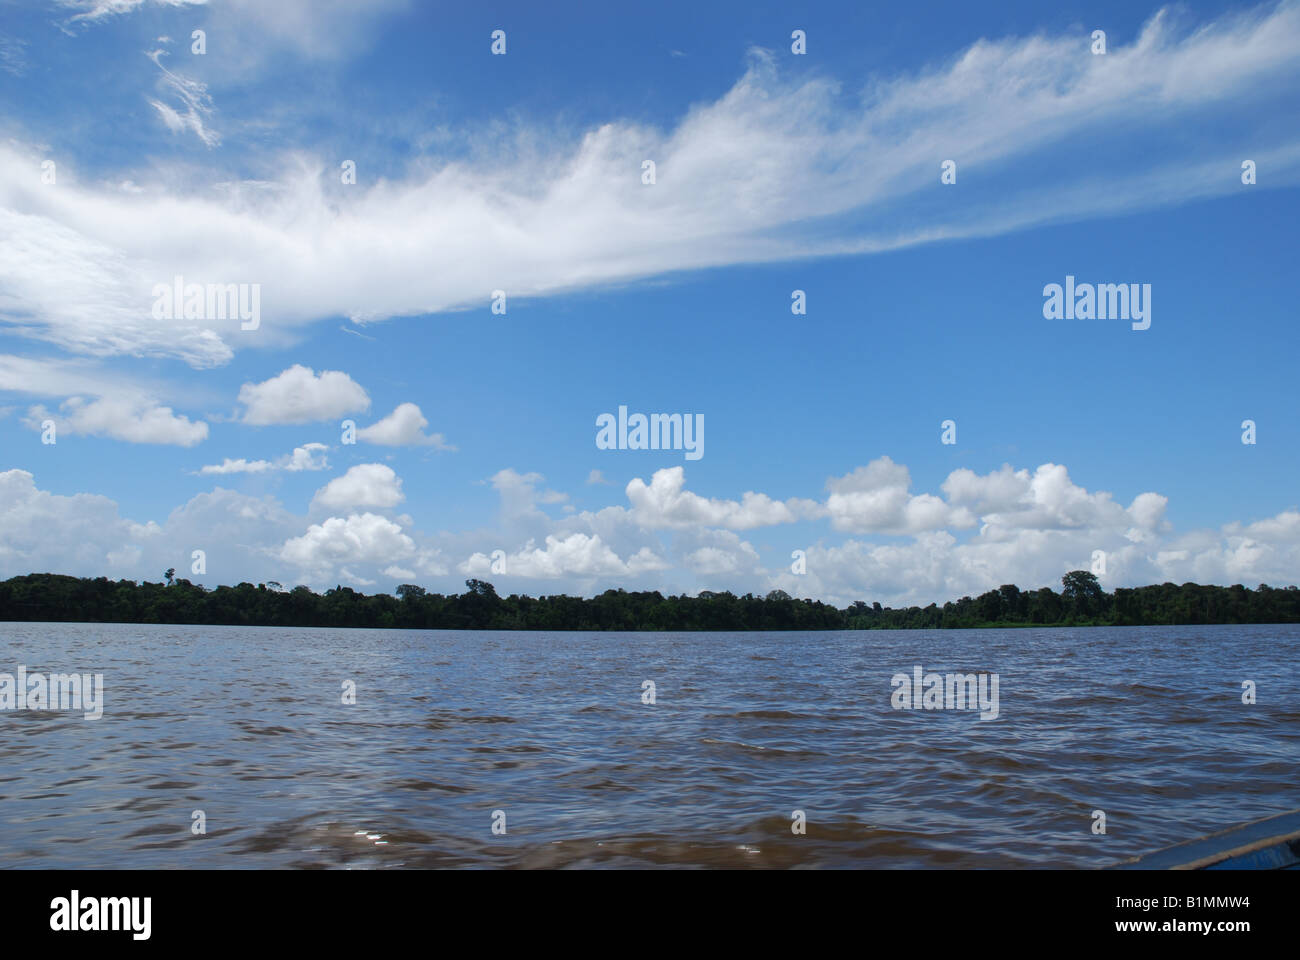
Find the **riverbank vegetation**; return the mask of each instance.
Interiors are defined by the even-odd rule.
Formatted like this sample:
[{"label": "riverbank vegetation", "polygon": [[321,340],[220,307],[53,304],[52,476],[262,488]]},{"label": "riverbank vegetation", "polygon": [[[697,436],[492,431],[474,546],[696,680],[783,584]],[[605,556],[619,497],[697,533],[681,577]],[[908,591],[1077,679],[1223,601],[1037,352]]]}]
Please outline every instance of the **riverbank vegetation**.
[{"label": "riverbank vegetation", "polygon": [[1075,570],[1063,576],[1061,592],[1046,587],[1028,591],[1012,585],[938,605],[891,608],[860,600],[842,609],[819,601],[793,598],[779,589],[762,596],[703,591],[695,597],[610,589],[594,597],[498,595],[492,583],[469,579],[465,593],[441,595],[407,583],[391,594],[364,594],[342,585],[319,594],[302,585],[286,590],[275,582],[210,588],[176,577],[170,569],[162,583],[80,578],[53,574],[30,574],[0,582],[0,621],[104,622],[442,629],[480,629],[705,631],[891,629],[1106,625],[1300,623],[1300,589],[1167,583],[1105,592],[1091,573]]}]

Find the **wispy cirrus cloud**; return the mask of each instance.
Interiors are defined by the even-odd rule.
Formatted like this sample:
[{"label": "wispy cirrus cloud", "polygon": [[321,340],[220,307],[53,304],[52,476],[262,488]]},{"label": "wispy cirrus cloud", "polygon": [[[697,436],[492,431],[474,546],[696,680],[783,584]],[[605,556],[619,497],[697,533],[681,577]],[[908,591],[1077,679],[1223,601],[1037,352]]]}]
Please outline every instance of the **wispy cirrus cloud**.
[{"label": "wispy cirrus cloud", "polygon": [[[149,288],[180,273],[199,282],[261,282],[270,322],[256,336],[289,338],[309,324],[342,314],[364,323],[481,305],[505,281],[512,297],[539,296],[692,269],[842,253],[881,251],[948,238],[985,236],[1058,220],[1108,215],[1238,191],[1240,157],[1226,153],[1218,128],[1227,125],[1254,144],[1261,189],[1300,181],[1300,137],[1293,119],[1300,78],[1300,2],[1287,1],[1184,26],[1170,11],[1158,12],[1131,43],[1094,57],[1085,32],[980,41],[927,70],[883,78],[854,93],[827,77],[791,79],[761,50],[726,95],[694,107],[668,131],[615,119],[572,139],[519,128],[511,141],[455,161],[421,160],[403,178],[340,187],[336,159],[318,159],[306,148],[269,166],[276,174],[249,189],[213,190],[210,176],[133,195],[63,178],[54,190],[23,174],[38,158],[17,148],[0,148],[0,281],[8,293],[0,317],[30,335],[82,352],[173,356],[199,367],[224,363],[249,339],[232,320],[164,321],[149,317]],[[208,137],[206,90],[166,74],[181,106],[160,112],[173,127]],[[939,166],[947,158],[958,163],[957,191],[939,186]],[[1269,101],[1279,109],[1240,111],[1240,96]],[[655,184],[641,182],[642,161],[656,162]]]},{"label": "wispy cirrus cloud", "polygon": [[145,6],[180,8],[206,5],[209,0],[56,0],[58,7],[70,12],[68,16],[57,24],[65,33],[74,34],[76,28],[84,29],[113,18],[129,14]]},{"label": "wispy cirrus cloud", "polygon": [[21,39],[0,34],[0,69],[5,71],[15,76],[22,76],[29,66],[25,54],[26,42]]},{"label": "wispy cirrus cloud", "polygon": [[148,100],[171,131],[177,133],[191,130],[209,149],[221,143],[221,136],[206,124],[213,111],[213,102],[204,82],[169,71],[161,62],[167,52],[160,48],[149,52],[145,55],[162,71],[162,84],[176,97],[180,110],[155,98]]}]

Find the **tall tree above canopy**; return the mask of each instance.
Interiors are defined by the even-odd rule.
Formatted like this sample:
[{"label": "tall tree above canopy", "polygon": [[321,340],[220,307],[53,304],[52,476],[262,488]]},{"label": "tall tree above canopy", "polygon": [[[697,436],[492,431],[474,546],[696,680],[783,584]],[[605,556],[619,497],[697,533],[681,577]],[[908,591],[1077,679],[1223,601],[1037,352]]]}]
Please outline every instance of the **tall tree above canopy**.
[{"label": "tall tree above canopy", "polygon": [[1101,608],[1104,598],[1104,593],[1096,576],[1089,571],[1073,570],[1062,577],[1063,590],[1062,599],[1069,605],[1073,605],[1076,611],[1085,615],[1091,615]]}]

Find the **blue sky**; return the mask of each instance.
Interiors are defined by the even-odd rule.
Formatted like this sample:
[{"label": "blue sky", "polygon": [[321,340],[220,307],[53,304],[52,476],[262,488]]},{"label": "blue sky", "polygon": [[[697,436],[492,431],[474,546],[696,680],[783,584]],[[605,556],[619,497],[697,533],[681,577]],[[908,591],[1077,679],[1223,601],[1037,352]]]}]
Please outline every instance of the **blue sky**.
[{"label": "blue sky", "polygon": [[[0,4],[0,488],[0,576],[40,570],[156,580],[167,566],[208,585],[248,580],[385,590],[407,581],[450,592],[477,575],[512,593],[725,589],[892,603],[940,601],[1011,582],[1040,587],[1106,553],[1106,587],[1165,581],[1296,583],[1300,560],[1293,343],[1300,4],[916,4],[903,11],[849,4],[662,5],[633,15],[598,5],[494,5],[464,13],[422,4],[121,3]],[[682,451],[597,450],[595,419],[625,403],[631,412],[702,414],[705,456],[688,461]],[[1151,328],[1133,331],[1127,319],[1045,320],[1043,288],[1069,275],[1081,282],[1150,284]],[[153,288],[180,274],[187,282],[259,285],[262,315],[255,331],[220,317],[155,318]],[[358,444],[341,443],[345,418],[364,431]],[[806,291],[807,315],[791,314],[791,291]],[[807,54],[791,52],[792,30],[806,30]],[[940,163],[953,159],[957,183],[940,183]],[[495,29],[506,31],[506,55],[489,51]],[[957,443],[940,443],[945,419],[957,422]],[[1244,419],[1256,421],[1257,443],[1241,443]],[[1257,183],[1242,184],[1242,161],[1257,163]],[[205,551],[204,573],[189,573],[193,549]],[[356,163],[356,183],[341,183],[342,161]]]}]

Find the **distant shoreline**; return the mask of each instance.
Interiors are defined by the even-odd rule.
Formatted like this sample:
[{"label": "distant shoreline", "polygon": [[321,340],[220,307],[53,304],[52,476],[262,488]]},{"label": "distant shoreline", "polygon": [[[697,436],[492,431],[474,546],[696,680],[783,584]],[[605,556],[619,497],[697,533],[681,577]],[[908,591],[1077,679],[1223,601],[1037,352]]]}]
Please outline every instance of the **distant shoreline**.
[{"label": "distant shoreline", "polygon": [[793,598],[777,589],[761,597],[703,590],[698,596],[665,596],[659,592],[610,590],[593,597],[498,595],[491,583],[470,579],[465,594],[435,595],[416,585],[404,584],[393,594],[365,594],[340,586],[319,595],[303,585],[286,591],[278,583],[205,588],[167,572],[168,583],[84,578],[44,573],[19,576],[0,582],[0,621],[246,626],[321,628],[325,627],[466,630],[684,632],[832,631],[886,629],[1004,629],[1050,627],[1274,624],[1300,623],[1300,588],[1247,587],[1168,583],[1104,592],[1093,575],[1083,570],[1066,573],[1060,593],[1045,587],[1027,592],[1010,583],[974,598],[897,609],[858,601],[842,609],[820,601]]}]

